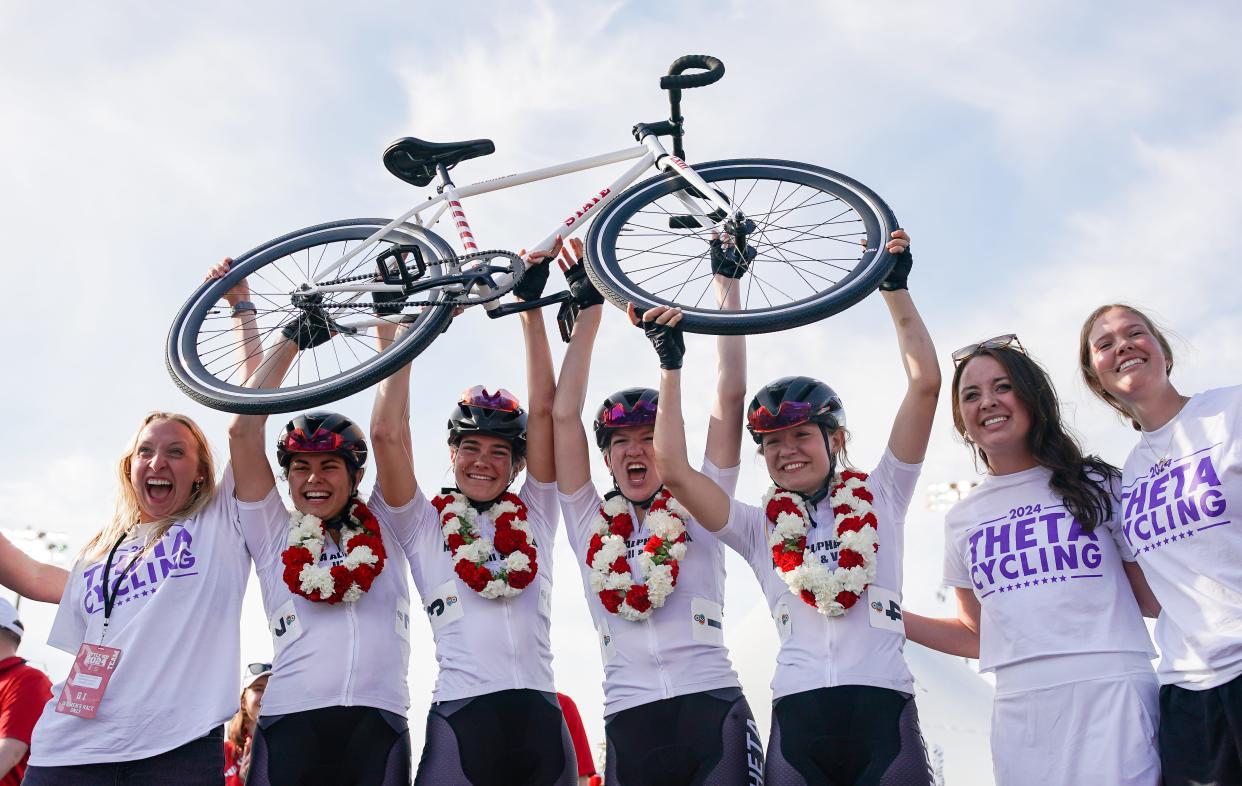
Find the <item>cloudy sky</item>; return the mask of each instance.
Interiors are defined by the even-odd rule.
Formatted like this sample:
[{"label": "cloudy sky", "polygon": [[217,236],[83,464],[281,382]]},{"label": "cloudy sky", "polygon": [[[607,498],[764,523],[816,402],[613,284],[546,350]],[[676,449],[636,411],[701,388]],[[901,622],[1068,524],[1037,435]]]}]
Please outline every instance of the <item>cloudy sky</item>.
[{"label": "cloudy sky", "polygon": [[[0,131],[8,304],[2,311],[9,449],[0,454],[0,526],[64,531],[76,547],[103,522],[111,506],[114,462],[143,413],[155,408],[185,411],[199,419],[221,449],[226,418],[193,406],[168,380],[161,353],[169,321],[209,264],[291,229],[340,217],[396,215],[421,196],[385,172],[379,155],[390,140],[407,134],[437,141],[489,137],[498,153],[458,168],[459,184],[624,147],[632,123],[659,119],[666,109],[656,79],[678,54],[706,51],[726,61],[725,81],[685,95],[689,161],[760,155],[814,162],[855,176],[880,192],[915,239],[911,288],[942,355],[969,341],[1012,331],[1052,371],[1073,424],[1091,449],[1118,462],[1133,435],[1089,395],[1075,375],[1076,333],[1083,316],[1098,303],[1121,298],[1149,308],[1178,333],[1176,381],[1186,392],[1235,383],[1242,350],[1231,338],[1242,332],[1229,228],[1242,211],[1242,94],[1238,92],[1240,12],[1234,3],[937,1],[929,3],[376,3],[347,10],[338,3],[176,5],[8,2],[0,10]],[[791,372],[821,376],[843,394],[854,433],[852,453],[864,467],[878,458],[904,384],[887,315],[877,297],[816,326],[751,339],[750,387]],[[457,391],[477,381],[524,391],[518,324],[469,313],[414,363],[414,448],[422,482],[438,487],[444,475],[443,419]],[[517,248],[531,243],[602,179],[599,171],[480,198],[466,205],[482,247]],[[559,681],[578,698],[594,739],[600,739],[600,669],[576,570],[563,542],[557,546],[556,646]],[[774,642],[741,632],[770,624],[753,579],[741,563],[731,563],[729,609],[734,657],[763,724]],[[601,336],[590,400],[623,386],[656,383],[656,363],[608,364],[609,357],[648,358],[641,335],[610,310]],[[940,548],[939,517],[916,504],[908,521],[906,596],[912,608],[936,609]],[[973,476],[969,455],[953,437],[945,404],[935,429],[923,480],[937,482]],[[419,735],[434,664],[425,628],[414,642],[412,719]],[[690,340],[687,400],[709,394],[714,366],[711,341]],[[245,622],[247,658],[270,652],[254,597]],[[739,494],[757,499],[767,483],[760,462],[745,458]],[[31,643],[31,655],[61,673],[69,661]],[[50,614],[32,603],[27,614],[33,633],[45,634]],[[365,420],[371,397],[361,393],[338,406]],[[688,415],[692,444],[701,444],[704,419]]]}]

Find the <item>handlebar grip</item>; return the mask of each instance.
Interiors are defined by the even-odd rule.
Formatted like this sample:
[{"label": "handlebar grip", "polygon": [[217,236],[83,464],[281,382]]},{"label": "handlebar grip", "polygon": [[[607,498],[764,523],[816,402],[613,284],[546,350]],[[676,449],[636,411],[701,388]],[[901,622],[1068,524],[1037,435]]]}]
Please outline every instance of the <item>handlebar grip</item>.
[{"label": "handlebar grip", "polygon": [[[721,60],[715,57],[706,55],[687,55],[678,58],[671,64],[668,75],[660,77],[660,89],[687,89],[709,85],[721,79],[725,72],[725,68]],[[690,68],[705,69],[702,73],[683,75],[682,72]]]}]

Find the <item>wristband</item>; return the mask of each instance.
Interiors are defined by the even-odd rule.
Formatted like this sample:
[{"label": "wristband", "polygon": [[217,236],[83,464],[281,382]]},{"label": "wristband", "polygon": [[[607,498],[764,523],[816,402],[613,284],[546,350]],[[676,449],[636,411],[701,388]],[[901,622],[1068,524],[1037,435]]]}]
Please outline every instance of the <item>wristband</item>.
[{"label": "wristband", "polygon": [[257,308],[253,302],[248,300],[240,300],[232,306],[231,316],[235,318],[239,317],[242,314],[248,312],[253,313],[257,312]]}]

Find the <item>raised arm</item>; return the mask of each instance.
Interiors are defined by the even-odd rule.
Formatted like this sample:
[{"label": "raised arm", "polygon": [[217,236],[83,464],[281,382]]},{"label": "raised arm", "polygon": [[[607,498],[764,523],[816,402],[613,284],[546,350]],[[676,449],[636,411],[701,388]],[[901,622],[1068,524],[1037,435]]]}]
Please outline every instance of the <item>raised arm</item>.
[{"label": "raised arm", "polygon": [[[527,362],[527,471],[530,477],[544,483],[556,480],[557,472],[554,450],[553,410],[556,385],[554,368],[542,308],[520,312]],[[528,269],[523,279],[534,275],[541,281],[538,289],[520,287],[516,294],[521,300],[536,300],[542,294],[542,281],[546,281],[549,263],[560,254],[561,246],[559,237],[554,248],[545,252],[535,252],[527,256]]]},{"label": "raised arm", "polygon": [[[391,507],[400,508],[412,500],[418,488],[414,470],[410,439],[409,404],[411,364],[407,364],[380,382],[377,388],[371,416],[370,434],[379,485],[383,492],[383,498]],[[397,337],[399,326],[387,321],[376,327],[378,351],[385,351]]]},{"label": "raised arm", "polygon": [[[746,387],[747,363],[745,336],[722,336],[717,339],[717,387],[708,427],[705,452],[707,459],[718,468],[732,468],[740,463]],[[739,263],[739,257],[725,236],[725,243],[713,237],[711,253],[714,287],[721,310],[739,310],[741,301],[740,279],[747,267]]]},{"label": "raised arm", "polygon": [[[660,359],[661,370],[660,395],[657,411],[654,441],[656,454],[656,467],[665,486],[702,526],[711,531],[721,530],[729,520],[730,498],[716,483],[690,465],[687,456],[681,397],[681,358],[684,348],[677,324],[681,318],[680,310],[661,306],[647,311],[643,316],[642,327],[655,347]],[[734,453],[741,452],[738,444]]]},{"label": "raised arm", "polygon": [[972,589],[955,587],[959,615],[955,618],[929,618],[903,609],[903,618],[907,638],[926,647],[948,654],[977,659],[979,655],[979,624],[981,611],[979,602]]},{"label": "raised arm", "polygon": [[896,230],[887,246],[889,252],[897,255],[897,265],[881,285],[882,295],[896,329],[899,349],[908,380],[907,391],[898,410],[889,439],[888,448],[899,461],[912,464],[921,463],[925,455],[941,383],[941,377],[933,343],[925,325],[910,296],[906,282],[911,266],[908,235],[902,230]]},{"label": "raised arm", "polygon": [[571,494],[583,488],[590,480],[590,447],[582,419],[593,349],[602,316],[602,299],[586,277],[582,264],[582,242],[575,238],[569,241],[575,263],[566,267],[565,274],[573,299],[579,310],[556,384],[552,415],[554,430],[554,449],[557,484],[562,493]]},{"label": "raised arm", "polygon": [[41,562],[31,557],[11,543],[8,539],[0,534],[0,584],[29,599],[49,603],[58,603],[62,597],[68,576],[67,570]]}]

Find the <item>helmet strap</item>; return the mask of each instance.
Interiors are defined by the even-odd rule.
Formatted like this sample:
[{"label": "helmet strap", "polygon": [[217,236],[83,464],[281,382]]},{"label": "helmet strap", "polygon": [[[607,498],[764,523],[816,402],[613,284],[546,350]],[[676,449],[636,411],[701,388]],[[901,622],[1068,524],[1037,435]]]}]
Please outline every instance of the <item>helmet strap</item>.
[{"label": "helmet strap", "polygon": [[663,489],[663,485],[657,488],[656,491],[644,500],[637,500],[630,498],[623,493],[615,476],[613,474],[613,487],[614,491],[636,507],[646,510],[651,504]]}]

